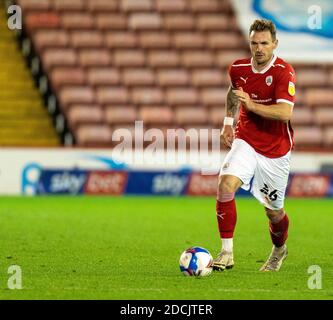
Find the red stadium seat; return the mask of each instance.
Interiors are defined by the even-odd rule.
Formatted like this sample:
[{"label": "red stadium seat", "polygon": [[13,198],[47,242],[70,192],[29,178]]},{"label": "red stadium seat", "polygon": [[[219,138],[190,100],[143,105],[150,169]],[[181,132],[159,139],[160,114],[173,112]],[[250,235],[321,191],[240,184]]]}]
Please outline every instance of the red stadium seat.
[{"label": "red stadium seat", "polygon": [[215,60],[217,65],[222,68],[227,68],[235,61],[239,59],[242,59],[250,57],[250,53],[244,50],[234,49],[235,50],[231,50],[227,49],[229,50],[220,50],[216,53],[216,57]]},{"label": "red stadium seat", "polygon": [[155,80],[154,74],[152,70],[148,68],[133,68],[131,69],[126,69],[123,71],[122,78],[122,82],[127,86],[134,86],[132,85],[141,86],[146,86],[153,85]]},{"label": "red stadium seat", "polygon": [[166,100],[169,105],[192,105],[197,103],[198,101],[198,94],[196,90],[192,88],[171,88],[166,90]]},{"label": "red stadium seat", "polygon": [[98,29],[103,30],[126,30],[127,28],[127,19],[125,15],[118,13],[111,14],[107,13],[101,13],[96,15],[96,24]]},{"label": "red stadium seat", "polygon": [[117,10],[118,6],[118,0],[93,0],[91,1],[87,1],[87,4],[86,4],[88,11],[95,13],[96,12],[114,12]]},{"label": "red stadium seat", "polygon": [[105,40],[106,46],[111,49],[115,49],[122,48],[120,49],[127,48],[136,48],[138,45],[138,41],[137,37],[135,33],[126,31],[127,32],[112,31],[106,33]]},{"label": "red stadium seat", "polygon": [[163,70],[159,70],[157,76],[158,80],[158,84],[161,86],[177,86],[175,87],[181,86],[185,86],[189,84],[189,75],[187,71],[183,69],[167,69]]},{"label": "red stadium seat", "polygon": [[94,25],[94,20],[93,16],[87,13],[68,13],[64,12],[61,16],[61,24],[63,28],[68,29],[81,29],[79,30],[86,29],[93,29]]},{"label": "red stadium seat", "polygon": [[135,13],[130,16],[128,21],[128,25],[130,29],[135,30],[155,30],[160,28],[162,24],[162,19],[160,15],[156,13]]},{"label": "red stadium seat", "polygon": [[178,52],[170,50],[153,50],[148,53],[147,57],[148,63],[151,67],[176,67],[178,66],[180,62],[180,58]]},{"label": "red stadium seat", "polygon": [[327,125],[333,126],[333,111],[332,106],[330,107],[321,107],[323,108],[317,107],[314,111],[314,117],[316,124],[323,125]]},{"label": "red stadium seat", "polygon": [[297,126],[306,125],[310,125],[314,123],[313,111],[309,108],[296,104],[294,109],[293,110],[293,114],[291,120],[292,125],[299,125]]},{"label": "red stadium seat", "polygon": [[127,12],[134,12],[149,11],[153,9],[153,0],[139,0],[141,1],[133,0],[120,0],[120,7],[122,11]]},{"label": "red stadium seat", "polygon": [[139,42],[141,47],[145,49],[159,49],[168,48],[170,45],[170,38],[168,33],[162,32],[143,32],[139,37]]},{"label": "red stadium seat", "polygon": [[86,77],[85,73],[81,68],[77,67],[71,67],[73,68],[65,67],[57,67],[52,70],[50,74],[50,78],[53,89],[57,91],[63,86],[70,85],[84,85]]},{"label": "red stadium seat", "polygon": [[129,95],[128,91],[125,87],[119,86],[115,87],[101,87],[97,88],[96,94],[97,102],[103,105],[112,104],[127,104],[129,101]]},{"label": "red stadium seat", "polygon": [[40,53],[42,51],[47,48],[53,47],[54,48],[64,48],[68,46],[69,42],[69,36],[67,32],[63,30],[40,30],[33,34],[33,41],[35,49]]},{"label": "red stadium seat", "polygon": [[110,65],[112,60],[111,53],[106,49],[81,49],[78,54],[78,57],[80,65],[84,67],[105,67]]},{"label": "red stadium seat", "polygon": [[28,34],[33,34],[34,30],[47,29],[55,29],[59,27],[60,25],[60,18],[58,14],[53,12],[31,12],[26,15],[24,25],[25,23],[26,30]]},{"label": "red stadium seat", "polygon": [[77,130],[76,129],[74,133],[77,143],[77,145],[83,147],[103,147],[112,145],[112,131],[108,125],[101,125],[83,125],[79,126]]},{"label": "red stadium seat", "polygon": [[303,126],[299,127],[295,127],[294,130],[294,134],[295,146],[296,150],[300,150],[303,148],[315,147],[319,147],[322,145],[323,139],[323,134],[322,130],[318,127],[312,126]]},{"label": "red stadium seat", "polygon": [[230,21],[228,16],[214,13],[212,14],[200,14],[197,19],[197,25],[200,30],[205,31],[220,31],[222,32],[227,30],[230,29]]},{"label": "red stadium seat", "polygon": [[137,104],[147,105],[152,104],[152,105],[161,104],[163,103],[164,97],[163,91],[160,88],[156,87],[141,87],[139,88],[133,88],[131,95],[131,97],[132,103]]},{"label": "red stadium seat", "polygon": [[16,2],[21,8],[24,13],[28,13],[30,11],[39,11],[39,10],[43,11],[48,10],[51,8],[52,0],[17,0]]},{"label": "red stadium seat", "polygon": [[195,27],[195,21],[192,15],[186,14],[173,13],[171,14],[165,14],[164,17],[164,27],[166,30],[173,31],[189,31],[194,29]]},{"label": "red stadium seat", "polygon": [[137,120],[137,113],[135,107],[129,105],[125,106],[119,106],[115,105],[113,106],[106,106],[105,109],[105,119],[108,124],[112,126],[114,126],[122,124],[129,124],[134,125],[135,120]]},{"label": "red stadium seat", "polygon": [[132,50],[116,50],[114,54],[114,64],[119,67],[140,67],[144,65],[145,63],[145,55],[143,51],[134,49]]},{"label": "red stadium seat", "polygon": [[140,108],[139,115],[141,120],[143,120],[145,125],[151,127],[155,125],[156,126],[171,124],[173,123],[174,119],[174,115],[172,110],[170,107],[160,106],[144,106]]},{"label": "red stadium seat", "polygon": [[307,68],[305,69],[296,70],[296,74],[297,86],[308,87],[308,86],[315,87],[327,85],[328,77],[327,72],[322,69],[314,68]]},{"label": "red stadium seat", "polygon": [[92,86],[105,86],[109,85],[111,86],[120,84],[120,75],[118,70],[114,68],[110,67],[92,67],[87,70],[87,79],[88,83]]},{"label": "red stadium seat", "polygon": [[168,13],[172,12],[175,13],[185,11],[186,7],[187,9],[187,4],[186,0],[156,0],[156,7],[157,11],[164,13]]},{"label": "red stadium seat", "polygon": [[214,69],[194,69],[192,73],[192,84],[199,87],[204,86],[208,86],[206,87],[213,86],[221,86],[226,84],[225,76],[224,76],[220,70]]},{"label": "red stadium seat", "polygon": [[104,39],[102,33],[101,33],[97,31],[73,31],[71,34],[71,43],[74,48],[97,48],[102,47],[104,43]]},{"label": "red stadium seat", "polygon": [[67,86],[60,89],[58,97],[60,102],[61,106],[64,110],[67,109],[69,105],[74,104],[90,104],[94,103],[95,98],[95,94],[93,89],[91,87],[85,86]]},{"label": "red stadium seat", "polygon": [[179,126],[193,125],[206,124],[208,121],[208,117],[206,109],[199,106],[200,107],[181,107],[183,108],[178,107],[175,112],[175,116],[176,122]]},{"label": "red stadium seat", "polygon": [[207,106],[212,105],[223,105],[225,102],[226,97],[227,93],[227,88],[222,88],[217,87],[219,88],[205,88],[201,90],[200,95],[200,101],[203,105]]},{"label": "red stadium seat", "polygon": [[238,49],[244,47],[244,40],[240,35],[235,32],[209,32],[208,36],[207,37],[207,43],[210,48],[215,49],[221,49],[225,50],[234,49]]},{"label": "red stadium seat", "polygon": [[324,129],[323,136],[323,142],[325,146],[329,147],[329,150],[333,151],[333,128],[331,127],[326,127],[328,128]]},{"label": "red stadium seat", "polygon": [[104,120],[104,111],[100,106],[96,105],[71,105],[67,112],[67,118],[71,127],[72,130],[80,125],[85,124],[103,124]]},{"label": "red stadium seat", "polygon": [[189,51],[185,51],[183,52],[181,57],[183,65],[189,68],[198,67],[209,67],[213,66],[214,62],[214,57],[212,53],[208,51],[200,50],[193,50]]},{"label": "red stadium seat", "polygon": [[65,0],[51,0],[53,1],[54,9],[58,10],[59,11],[80,11],[84,9],[85,7],[85,0],[69,0],[71,1]]},{"label": "red stadium seat", "polygon": [[219,106],[215,107],[212,107],[209,112],[208,117],[209,117],[209,121],[214,127],[218,128],[222,128],[223,126],[223,122],[225,115],[225,110],[224,106]]},{"label": "red stadium seat", "polygon": [[214,13],[219,11],[221,4],[224,1],[214,0],[204,0],[206,1],[198,0],[191,0],[190,3],[190,9],[194,12],[198,13],[198,12],[202,13],[203,12],[210,13]]},{"label": "red stadium seat", "polygon": [[205,44],[204,36],[199,33],[195,32],[178,32],[173,35],[172,43],[175,48],[180,49],[197,49],[202,48]]},{"label": "red stadium seat", "polygon": [[66,49],[46,49],[42,54],[42,59],[43,68],[47,71],[56,66],[74,66],[77,64],[78,60],[77,61],[77,56],[74,50],[70,48]]},{"label": "red stadium seat", "polygon": [[308,105],[313,106],[332,106],[333,104],[333,91],[329,88],[325,89],[325,88],[316,89],[312,88],[305,91],[305,100]]}]

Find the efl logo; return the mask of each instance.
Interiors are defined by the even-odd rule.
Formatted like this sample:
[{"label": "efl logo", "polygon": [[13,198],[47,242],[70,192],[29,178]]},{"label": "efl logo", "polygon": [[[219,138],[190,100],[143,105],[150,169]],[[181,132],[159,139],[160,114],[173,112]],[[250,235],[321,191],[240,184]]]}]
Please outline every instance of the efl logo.
[{"label": "efl logo", "polygon": [[329,189],[330,183],[330,176],[326,175],[315,175],[305,174],[303,175],[296,175],[292,176],[289,189],[288,196],[295,197],[321,197],[326,195]]}]

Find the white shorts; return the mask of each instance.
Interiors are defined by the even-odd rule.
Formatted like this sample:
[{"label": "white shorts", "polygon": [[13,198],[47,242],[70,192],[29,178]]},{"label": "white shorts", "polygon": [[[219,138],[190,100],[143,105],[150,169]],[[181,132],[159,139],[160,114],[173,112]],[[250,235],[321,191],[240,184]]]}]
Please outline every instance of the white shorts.
[{"label": "white shorts", "polygon": [[266,207],[273,210],[277,210],[283,208],[284,204],[285,193],[287,185],[290,168],[290,151],[285,155],[279,158],[269,158],[257,153],[246,141],[239,139],[235,139],[233,142],[232,147],[225,158],[220,171],[220,175],[232,175],[237,177],[243,182],[242,189],[250,191],[256,199]]}]

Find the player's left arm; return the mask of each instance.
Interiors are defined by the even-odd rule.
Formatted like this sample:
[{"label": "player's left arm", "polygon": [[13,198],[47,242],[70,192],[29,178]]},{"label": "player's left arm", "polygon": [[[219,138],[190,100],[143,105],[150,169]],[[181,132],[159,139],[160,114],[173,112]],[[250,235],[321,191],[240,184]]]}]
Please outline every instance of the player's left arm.
[{"label": "player's left arm", "polygon": [[281,73],[280,79],[278,79],[275,89],[276,103],[271,105],[265,105],[257,103],[251,100],[250,96],[242,90],[233,90],[234,94],[238,97],[239,100],[247,110],[255,113],[265,118],[276,120],[285,121],[289,121],[292,115],[295,97],[295,72],[292,67],[288,66]]}]

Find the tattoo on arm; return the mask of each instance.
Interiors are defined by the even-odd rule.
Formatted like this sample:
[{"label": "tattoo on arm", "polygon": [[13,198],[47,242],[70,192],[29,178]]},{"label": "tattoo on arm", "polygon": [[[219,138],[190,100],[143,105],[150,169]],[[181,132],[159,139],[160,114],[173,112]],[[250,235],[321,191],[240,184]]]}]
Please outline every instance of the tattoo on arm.
[{"label": "tattoo on arm", "polygon": [[230,86],[227,94],[226,103],[226,112],[225,112],[227,117],[235,117],[236,114],[238,110],[239,104],[238,98],[236,96],[232,91],[232,87]]}]

